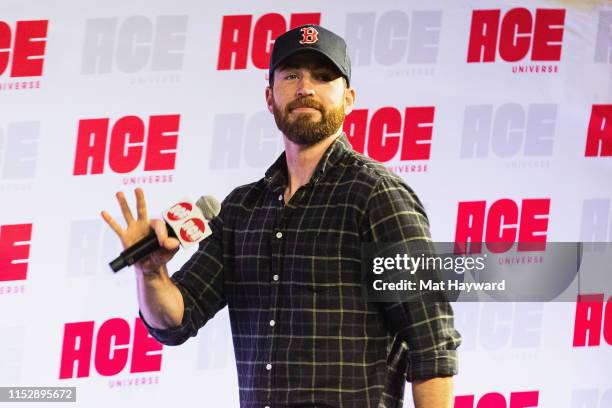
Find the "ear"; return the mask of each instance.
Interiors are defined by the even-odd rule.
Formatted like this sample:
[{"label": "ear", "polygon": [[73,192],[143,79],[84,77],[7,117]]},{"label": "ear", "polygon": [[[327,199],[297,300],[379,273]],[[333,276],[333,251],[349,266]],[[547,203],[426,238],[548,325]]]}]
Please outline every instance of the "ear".
[{"label": "ear", "polygon": [[345,115],[347,115],[351,113],[353,109],[355,103],[356,97],[356,93],[354,88],[349,88],[347,87],[344,92],[344,111]]},{"label": "ear", "polygon": [[267,86],[265,90],[265,95],[267,107],[270,113],[273,113],[273,103],[272,88],[269,86]]}]

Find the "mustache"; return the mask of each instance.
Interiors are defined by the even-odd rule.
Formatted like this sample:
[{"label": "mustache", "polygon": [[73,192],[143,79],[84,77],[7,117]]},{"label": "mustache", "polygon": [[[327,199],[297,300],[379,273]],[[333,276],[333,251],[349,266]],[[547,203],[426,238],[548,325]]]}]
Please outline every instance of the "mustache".
[{"label": "mustache", "polygon": [[323,112],[324,108],[320,103],[315,100],[311,98],[301,98],[289,103],[286,108],[288,112],[297,108],[311,108],[316,109]]}]

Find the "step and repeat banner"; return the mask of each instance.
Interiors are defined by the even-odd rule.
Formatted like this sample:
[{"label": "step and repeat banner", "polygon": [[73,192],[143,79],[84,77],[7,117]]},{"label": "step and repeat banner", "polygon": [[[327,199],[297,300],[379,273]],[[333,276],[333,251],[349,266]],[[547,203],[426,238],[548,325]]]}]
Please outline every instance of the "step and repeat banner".
[{"label": "step and repeat banner", "polygon": [[[612,242],[612,1],[311,1],[307,2],[89,1],[3,1],[0,11],[0,386],[77,387],[77,406],[101,407],[131,404],[155,407],[187,405],[238,407],[238,388],[227,309],[222,311],[183,346],[166,348],[150,337],[139,319],[133,270],[113,274],[107,264],[121,251],[120,242],[99,216],[102,209],[122,220],[114,194],[123,190],[134,205],[133,188],[143,187],[151,215],[160,212],[179,198],[213,195],[222,200],[234,187],[260,179],[283,148],[282,137],[265,105],[268,59],[275,38],[288,29],[306,23],[319,23],[344,37],[349,45],[358,104],[343,125],[355,150],[386,164],[415,190],[427,208],[435,241],[482,241],[502,236],[518,242],[538,236],[549,242]],[[612,408],[612,293],[595,290],[587,302],[509,303],[479,302],[454,304],[457,328],[462,334],[459,375],[455,379],[455,408]],[[191,254],[184,250],[169,265],[175,271]],[[527,255],[506,260],[518,264],[534,261]],[[408,385],[405,406],[414,406]]]}]

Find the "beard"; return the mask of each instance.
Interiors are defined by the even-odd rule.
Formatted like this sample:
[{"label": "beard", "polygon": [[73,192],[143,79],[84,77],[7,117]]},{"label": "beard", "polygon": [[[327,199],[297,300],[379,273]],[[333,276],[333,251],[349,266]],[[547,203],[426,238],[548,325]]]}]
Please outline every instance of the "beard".
[{"label": "beard", "polygon": [[[276,124],[280,131],[291,141],[299,145],[306,146],[310,146],[315,144],[335,133],[341,126],[345,116],[343,105],[333,106],[328,109],[318,102],[308,97],[298,99],[287,104],[284,109],[278,106],[273,99],[273,112]],[[317,109],[320,113],[321,117],[318,121],[312,118],[317,112],[303,112],[294,114],[295,118],[290,118],[291,110],[300,107],[305,107]]]}]

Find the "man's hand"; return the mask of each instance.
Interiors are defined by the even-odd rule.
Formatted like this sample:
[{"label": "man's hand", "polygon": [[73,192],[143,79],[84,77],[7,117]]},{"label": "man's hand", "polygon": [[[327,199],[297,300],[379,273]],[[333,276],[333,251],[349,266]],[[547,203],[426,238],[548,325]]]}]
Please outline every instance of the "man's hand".
[{"label": "man's hand", "polygon": [[120,226],[106,211],[102,211],[101,215],[104,220],[113,230],[121,240],[124,249],[134,244],[149,234],[152,227],[155,230],[161,249],[135,264],[135,267],[144,273],[155,273],[159,271],[161,267],[167,264],[177,251],[179,246],[179,241],[175,238],[169,238],[165,223],[161,220],[155,220],[149,221],[145,201],[144,194],[141,188],[136,188],[135,190],[137,213],[137,219],[134,219],[133,215],[127,203],[123,192],[118,192],[116,196],[122,213],[127,225],[125,229]]}]

